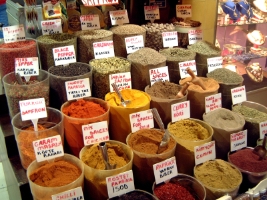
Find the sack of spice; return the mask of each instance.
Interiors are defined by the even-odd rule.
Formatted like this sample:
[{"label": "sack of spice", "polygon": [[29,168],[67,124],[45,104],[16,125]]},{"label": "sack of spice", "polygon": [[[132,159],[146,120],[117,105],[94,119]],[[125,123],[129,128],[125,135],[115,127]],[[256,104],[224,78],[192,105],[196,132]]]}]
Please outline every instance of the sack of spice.
[{"label": "sack of spice", "polygon": [[131,199],[140,200],[157,200],[159,199],[155,196],[151,194],[146,191],[138,189],[136,189],[132,191],[121,195],[116,197],[110,198],[107,200],[127,200]]},{"label": "sack of spice", "polygon": [[127,56],[127,58],[132,64],[131,72],[132,78],[132,87],[133,89],[137,89],[143,91],[147,85],[150,85],[150,81],[149,70],[152,69],[160,67],[166,66],[166,57],[159,53],[153,49],[145,47]]}]

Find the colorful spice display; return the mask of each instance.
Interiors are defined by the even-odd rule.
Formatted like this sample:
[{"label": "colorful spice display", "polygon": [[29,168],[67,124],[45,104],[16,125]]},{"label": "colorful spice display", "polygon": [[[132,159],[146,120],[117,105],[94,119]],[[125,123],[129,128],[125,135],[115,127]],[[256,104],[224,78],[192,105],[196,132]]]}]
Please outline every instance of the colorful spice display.
[{"label": "colorful spice display", "polygon": [[124,194],[120,196],[115,197],[108,200],[155,200],[155,197],[154,197],[150,194],[146,192],[138,190],[134,190],[134,191]]},{"label": "colorful spice display", "polygon": [[261,172],[267,172],[267,160],[265,159],[261,160],[258,155],[254,154],[252,148],[247,148],[239,150],[238,151],[229,155],[229,161],[242,170],[250,172],[260,173]]}]

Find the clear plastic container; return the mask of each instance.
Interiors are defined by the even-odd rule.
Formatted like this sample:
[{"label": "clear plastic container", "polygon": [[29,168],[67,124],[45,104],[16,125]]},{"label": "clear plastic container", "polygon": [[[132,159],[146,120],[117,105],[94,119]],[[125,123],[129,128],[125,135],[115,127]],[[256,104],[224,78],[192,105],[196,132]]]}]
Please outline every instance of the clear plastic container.
[{"label": "clear plastic container", "polygon": [[107,111],[103,114],[99,116],[91,118],[76,118],[68,116],[62,112],[63,108],[70,105],[72,101],[65,102],[61,107],[61,112],[63,113],[64,119],[64,131],[67,144],[69,149],[71,153],[72,154],[78,157],[79,155],[80,150],[84,147],[83,137],[82,126],[87,124],[99,122],[103,121],[107,121],[109,124],[109,113],[110,107],[107,102],[101,99],[91,97],[89,98],[82,98],[86,101],[90,101],[100,105],[100,106],[106,110]]},{"label": "clear plastic container", "polygon": [[[39,98],[44,98],[45,100],[46,106],[49,106],[49,75],[46,71],[42,70],[39,70],[39,75],[37,76],[31,76],[30,80],[29,81],[33,83],[31,84],[24,85],[14,84],[16,81],[15,72],[10,72],[12,73],[6,74],[3,78],[3,83],[7,100],[9,110],[9,114],[11,118],[16,114],[20,112],[20,110],[19,101],[24,100]],[[32,81],[37,81],[35,82]]]},{"label": "clear plastic container", "polygon": [[41,186],[36,184],[30,180],[30,176],[34,170],[38,169],[40,167],[46,163],[48,162],[46,161],[45,161],[38,163],[36,160],[31,163],[27,170],[27,178],[28,178],[31,191],[34,200],[51,200],[51,196],[69,190],[79,187],[83,188],[84,182],[84,166],[82,162],[76,157],[72,155],[68,154],[64,154],[64,156],[62,157],[56,158],[56,160],[64,160],[69,162],[77,166],[81,171],[81,173],[79,177],[74,181],[73,182],[63,186],[55,187],[47,187]]},{"label": "clear plastic container", "polygon": [[[88,199],[91,199],[104,200],[108,199],[108,195],[106,181],[106,177],[112,176],[121,173],[125,172],[132,169],[133,157],[133,152],[130,147],[123,143],[117,141],[111,140],[109,140],[108,143],[115,144],[121,146],[129,160],[127,164],[122,167],[116,169],[104,170],[96,169],[91,167],[87,165],[83,162],[84,167],[85,171],[85,191]],[[79,154],[79,158],[82,159],[83,153],[91,147],[94,145],[90,145],[82,148]]]},{"label": "clear plastic container", "polygon": [[40,118],[38,121],[38,125],[40,125],[45,128],[43,128],[38,130],[37,133],[33,130],[25,130],[26,128],[34,126],[33,125],[31,121],[31,120],[22,121],[21,118],[21,113],[16,114],[12,119],[11,123],[13,127],[13,129],[15,136],[20,157],[21,163],[23,167],[23,168],[27,170],[28,166],[36,159],[35,156],[34,149],[32,143],[33,141],[57,135],[61,136],[62,143],[64,143],[64,134],[63,121],[63,117],[62,113],[58,110],[53,108],[47,107],[47,117],[45,118]]}]

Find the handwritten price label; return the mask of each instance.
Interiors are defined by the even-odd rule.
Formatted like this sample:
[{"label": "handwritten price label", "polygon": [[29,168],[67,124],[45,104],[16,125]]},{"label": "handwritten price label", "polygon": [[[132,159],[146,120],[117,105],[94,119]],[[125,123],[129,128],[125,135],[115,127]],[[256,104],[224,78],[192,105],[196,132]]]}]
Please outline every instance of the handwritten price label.
[{"label": "handwritten price label", "polygon": [[94,53],[95,59],[107,58],[108,57],[113,57],[115,56],[114,52],[114,48],[113,41],[102,41],[104,42],[99,42],[93,43]]},{"label": "handwritten price label", "polygon": [[99,15],[82,15],[80,16],[81,26],[82,30],[93,30],[100,29],[100,26]]},{"label": "handwritten price label", "polygon": [[108,5],[112,5],[119,4],[119,0],[111,0],[113,1],[109,0],[100,0],[102,1],[96,0],[81,0],[84,6],[95,6]]},{"label": "handwritten price label", "polygon": [[171,32],[164,32],[162,33],[163,43],[163,47],[169,47],[178,46],[178,38],[177,31],[173,31]]},{"label": "handwritten price label", "polygon": [[232,101],[233,105],[240,103],[242,103],[242,102],[247,100],[246,93],[246,91],[245,86],[241,86],[239,87],[238,87],[231,89],[231,93]]},{"label": "handwritten price label", "polygon": [[198,30],[189,30],[188,35],[189,41],[189,45],[196,43],[198,41],[204,40],[203,39],[203,31],[200,29],[196,29]]},{"label": "handwritten price label", "polygon": [[29,81],[31,75],[32,76],[38,76],[39,74],[39,70],[38,57],[33,57],[29,58],[15,58],[15,73],[19,73],[20,75],[25,77],[26,81]]},{"label": "handwritten price label", "polygon": [[153,115],[150,109],[148,110],[134,113],[129,115],[130,119],[131,127],[132,132],[135,132],[141,129],[149,129],[154,127],[154,124]]},{"label": "handwritten price label", "polygon": [[107,177],[106,179],[108,194],[109,198],[115,197],[132,191],[135,190],[133,178],[133,174],[132,170],[130,170],[125,172],[114,176]]},{"label": "handwritten price label", "polygon": [[150,77],[151,87],[155,82],[160,81],[169,81],[169,77],[168,68],[167,66],[158,68],[150,69],[149,71]]},{"label": "handwritten price label", "polygon": [[152,6],[144,6],[145,20],[149,20],[153,21],[157,19],[160,19],[160,16],[159,7],[156,5]]},{"label": "handwritten price label", "polygon": [[129,23],[129,20],[127,10],[118,10],[114,11],[108,11],[110,12],[110,16],[112,25],[121,25],[127,23]]},{"label": "handwritten price label", "polygon": [[185,18],[192,17],[192,6],[190,5],[176,5],[176,16],[181,18]]},{"label": "handwritten price label", "polygon": [[197,165],[205,162],[209,160],[213,160],[216,159],[215,146],[215,141],[211,141],[211,142],[203,144],[204,145],[199,146],[195,146],[194,149],[195,161],[195,165]]},{"label": "handwritten price label", "polygon": [[67,99],[70,100],[76,99],[80,99],[84,97],[89,97],[91,96],[90,83],[89,78],[84,78],[86,79],[80,79],[72,81],[66,81],[65,84],[66,91],[67,95]]},{"label": "handwritten price label", "polygon": [[207,113],[214,110],[222,107],[221,98],[221,93],[217,93],[217,94],[206,97],[205,98],[205,112]]},{"label": "handwritten price label", "polygon": [[34,119],[44,118],[47,117],[47,112],[46,108],[45,99],[43,98],[38,98],[34,99],[31,99],[27,100],[19,101],[20,109],[22,120],[23,121]]},{"label": "handwritten price label", "polygon": [[9,43],[19,41],[25,41],[26,39],[24,27],[24,25],[22,24],[18,25],[4,27],[2,28],[3,32],[4,43]]},{"label": "handwritten price label", "polygon": [[181,78],[183,78],[190,77],[190,76],[187,72],[186,70],[189,66],[190,68],[194,73],[196,76],[197,74],[197,72],[195,60],[191,60],[191,61],[180,62],[179,65],[180,74]]},{"label": "handwritten price label", "polygon": [[244,130],[237,133],[234,133],[230,135],[231,141],[230,139],[231,147],[231,152],[234,151],[241,149],[245,147],[247,147],[247,130]]},{"label": "handwritten price label", "polygon": [[53,19],[55,20],[51,20],[41,21],[42,34],[45,35],[49,35],[61,33],[63,32],[62,29],[61,19]]},{"label": "handwritten price label", "polygon": [[184,119],[190,118],[190,106],[189,101],[187,101],[183,102],[174,104],[171,105],[171,112],[172,118],[172,122],[175,122],[179,120]]},{"label": "handwritten price label", "polygon": [[82,125],[83,137],[85,147],[87,145],[88,145],[97,143],[102,142],[109,140],[109,136],[108,127],[107,121],[103,121],[99,122],[86,125]]},{"label": "handwritten price label", "polygon": [[143,37],[144,36],[141,35],[137,36],[129,37],[125,38],[125,42],[126,46],[127,54],[133,53],[138,50],[144,47],[144,44]]},{"label": "handwritten price label", "polygon": [[62,65],[67,65],[67,64],[76,62],[76,57],[75,52],[74,45],[70,45],[72,46],[67,46],[63,47],[53,48],[53,54],[54,58],[55,66]]},{"label": "handwritten price label", "polygon": [[208,68],[208,72],[211,72],[216,69],[221,68],[222,68],[223,59],[220,55],[220,57],[216,57],[210,58],[207,59]]},{"label": "handwritten price label", "polygon": [[260,139],[263,139],[265,134],[267,134],[267,121],[263,121],[265,122],[261,122],[259,125]]},{"label": "handwritten price label", "polygon": [[131,83],[131,74],[130,72],[127,72],[123,73],[113,74],[109,75],[110,91],[110,92],[114,92],[114,90],[111,84],[116,83],[117,86],[120,91],[126,89],[130,89],[132,88]]},{"label": "handwritten price label", "polygon": [[83,192],[81,187],[79,187],[66,191],[63,192],[58,194],[52,195],[52,200],[84,200]]},{"label": "handwritten price label", "polygon": [[33,145],[36,158],[37,162],[40,162],[46,160],[52,159],[63,156],[64,154],[62,143],[60,135],[55,135],[57,136],[54,136],[38,140],[34,141],[33,140]]}]

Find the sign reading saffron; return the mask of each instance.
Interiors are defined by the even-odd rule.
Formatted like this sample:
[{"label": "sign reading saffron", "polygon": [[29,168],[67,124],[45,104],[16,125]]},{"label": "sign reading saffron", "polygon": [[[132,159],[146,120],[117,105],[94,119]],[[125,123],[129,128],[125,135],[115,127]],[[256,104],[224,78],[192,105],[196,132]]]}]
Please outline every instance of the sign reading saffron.
[{"label": "sign reading saffron", "polygon": [[43,35],[47,35],[58,34],[63,32],[62,29],[61,19],[52,19],[54,20],[49,20],[41,21],[42,33]]},{"label": "sign reading saffron", "polygon": [[132,191],[135,190],[133,175],[132,169],[123,173],[120,173],[120,174],[108,177],[106,177],[106,179],[108,194],[109,198],[115,197]]},{"label": "sign reading saffron", "polygon": [[172,122],[175,122],[179,120],[184,119],[190,118],[190,105],[189,101],[187,101],[183,102],[174,104],[171,105],[171,110]]},{"label": "sign reading saffron", "polygon": [[89,78],[84,78],[86,79],[80,79],[72,81],[69,81],[65,82],[66,91],[67,95],[67,99],[70,100],[76,99],[80,99],[84,97],[90,97],[91,95],[90,83]]},{"label": "sign reading saffron", "polygon": [[242,102],[247,100],[246,93],[245,85],[243,86],[242,86],[231,89],[232,103],[234,105],[239,103],[243,103]]},{"label": "sign reading saffron", "polygon": [[43,118],[47,117],[47,112],[46,108],[45,99],[43,98],[35,98],[37,99],[32,99],[20,101],[19,102],[20,109],[22,121],[26,121],[27,120]]},{"label": "sign reading saffron", "polygon": [[131,81],[131,73],[129,72],[123,72],[125,73],[110,74],[109,77],[110,88],[110,92],[114,92],[114,90],[112,86],[112,85],[114,82],[117,86],[119,90],[120,91],[126,89],[130,89],[132,88]]},{"label": "sign reading saffron", "polygon": [[231,148],[231,152],[234,151],[241,149],[245,147],[247,147],[247,130],[245,130],[235,133],[231,134],[230,137]]},{"label": "sign reading saffron", "polygon": [[79,187],[69,190],[63,192],[58,194],[52,195],[52,200],[84,200],[83,192],[81,187]]},{"label": "sign reading saffron", "polygon": [[38,140],[33,141],[33,145],[36,158],[37,162],[42,162],[40,161],[48,160],[63,156],[64,154],[63,147],[60,135],[56,135],[51,137],[45,138]]},{"label": "sign reading saffron", "polygon": [[195,60],[191,60],[191,61],[180,62],[179,65],[180,74],[181,78],[183,78],[190,77],[190,76],[187,72],[186,70],[188,67],[193,71],[196,76],[197,74],[196,64]]},{"label": "sign reading saffron", "polygon": [[195,161],[195,165],[197,165],[206,162],[204,161],[212,160],[216,159],[215,146],[215,141],[211,141],[211,142],[206,143],[200,146],[195,146],[194,149]]},{"label": "sign reading saffron", "polygon": [[147,129],[154,128],[154,124],[153,115],[150,109],[144,111],[133,113],[129,115],[130,119],[131,127],[132,132],[135,132],[141,129]]},{"label": "sign reading saffron", "polygon": [[113,57],[115,56],[114,49],[113,41],[103,41],[101,42],[97,42],[93,43],[94,55],[96,60],[97,59],[104,58]]},{"label": "sign reading saffron", "polygon": [[62,65],[69,65],[67,64],[76,62],[76,57],[75,52],[74,45],[70,45],[70,46],[59,47],[57,48],[53,48],[53,54],[54,58],[55,66]]}]

